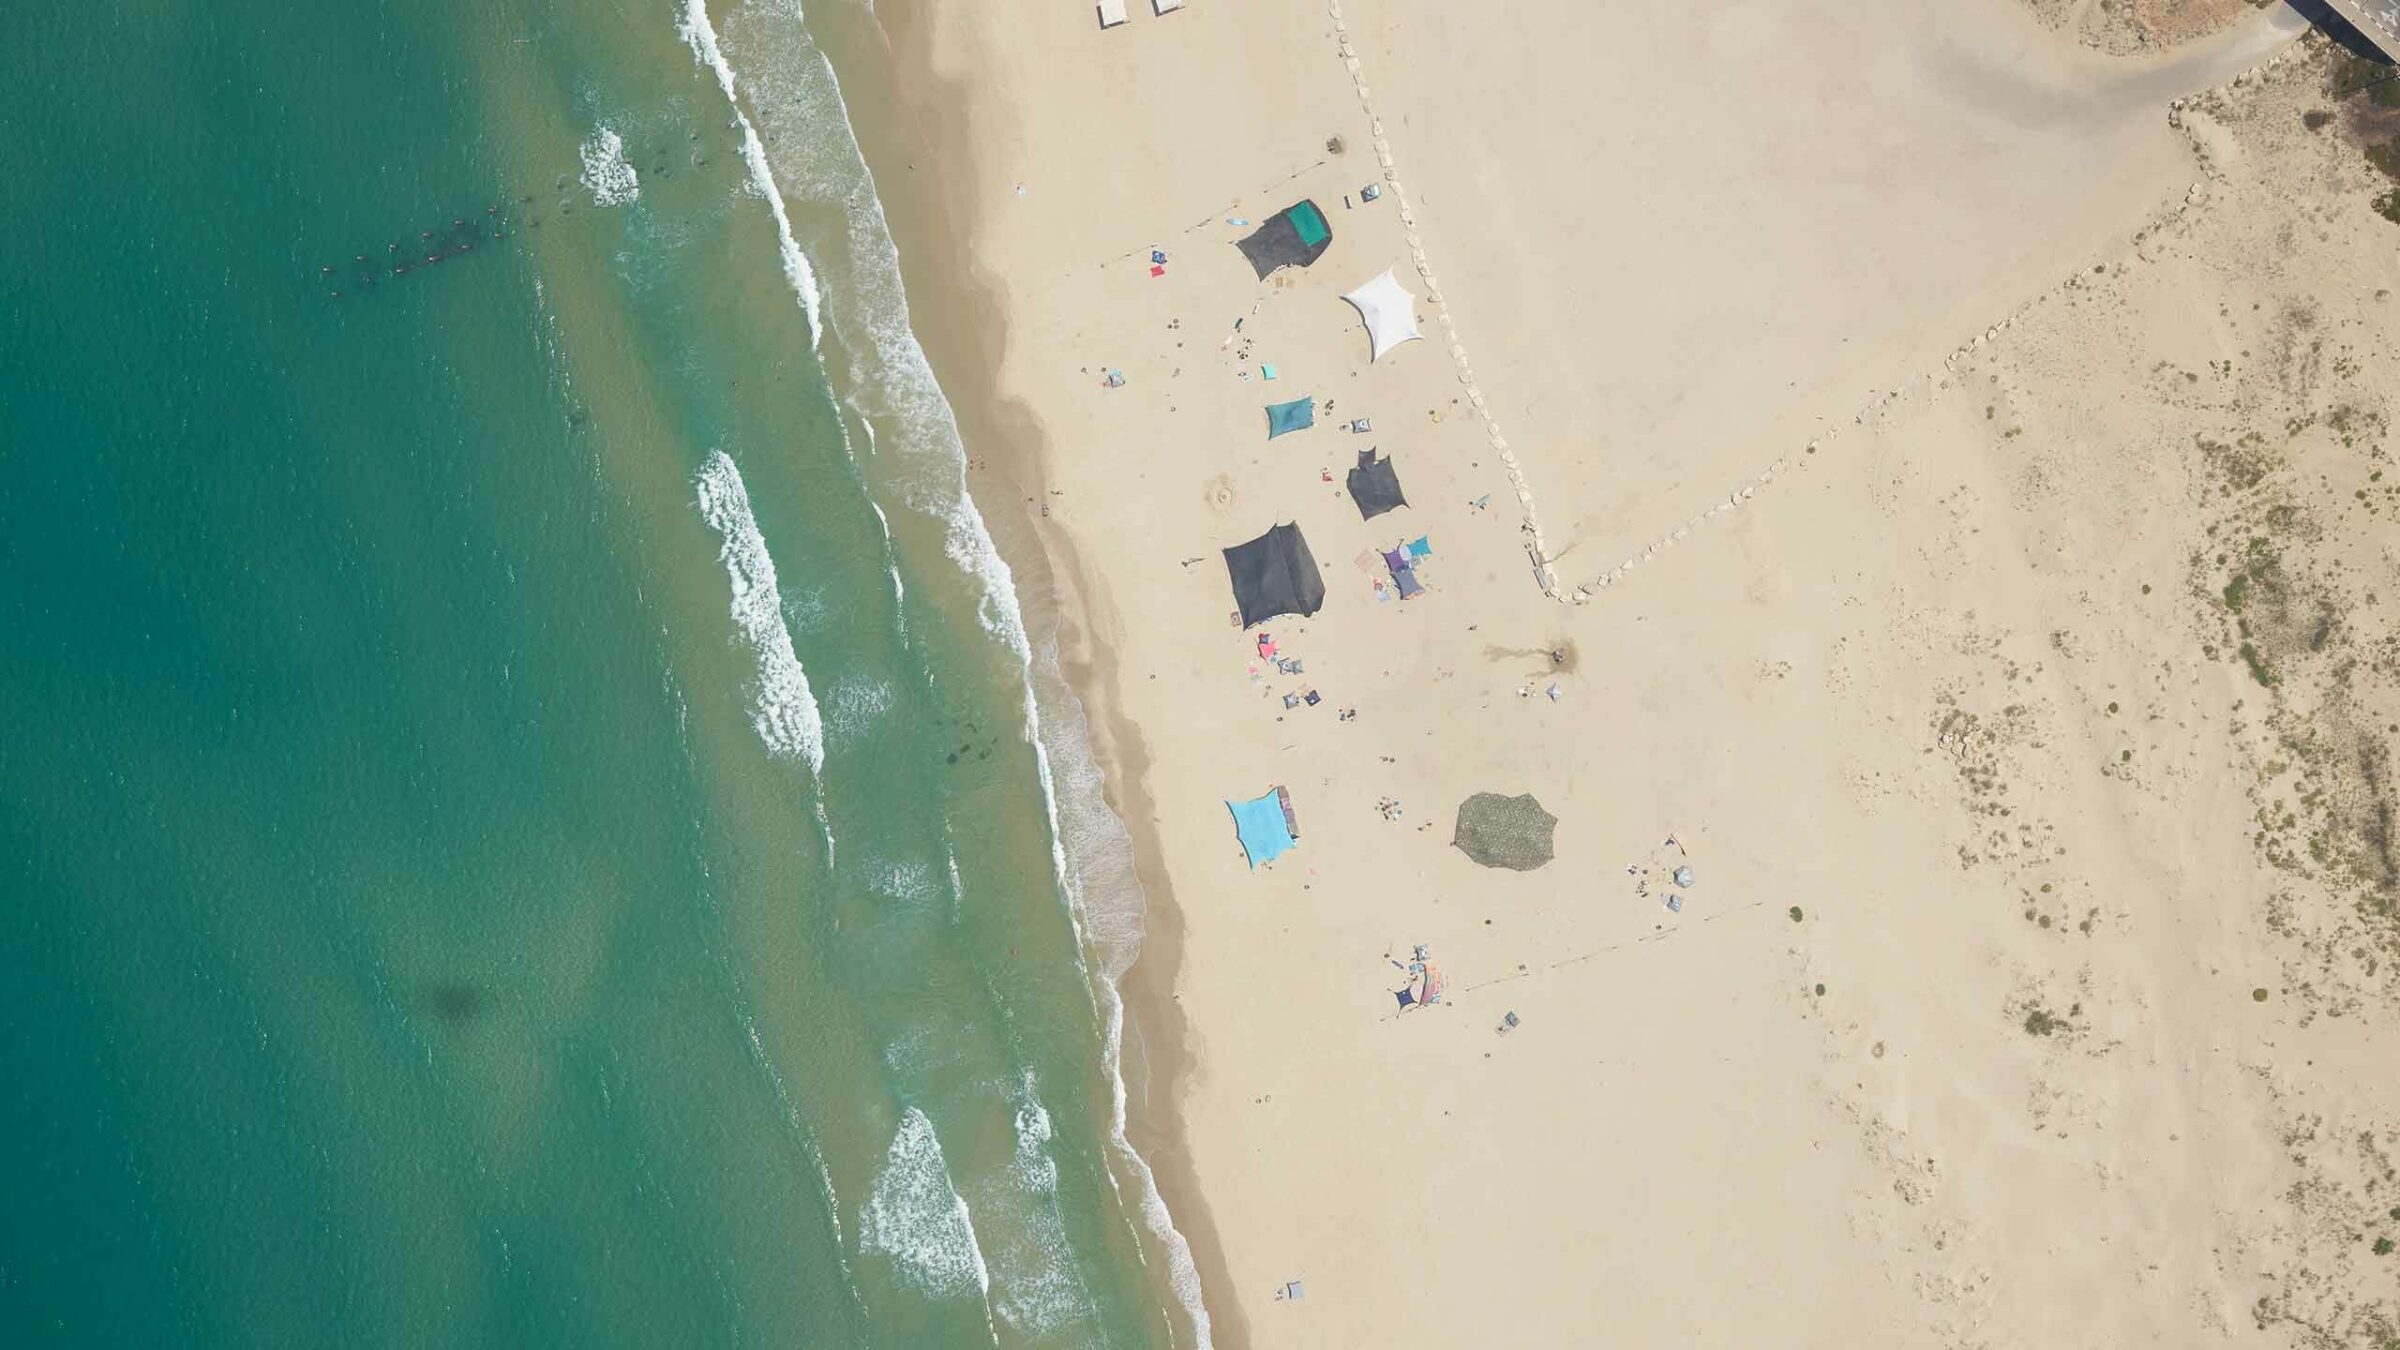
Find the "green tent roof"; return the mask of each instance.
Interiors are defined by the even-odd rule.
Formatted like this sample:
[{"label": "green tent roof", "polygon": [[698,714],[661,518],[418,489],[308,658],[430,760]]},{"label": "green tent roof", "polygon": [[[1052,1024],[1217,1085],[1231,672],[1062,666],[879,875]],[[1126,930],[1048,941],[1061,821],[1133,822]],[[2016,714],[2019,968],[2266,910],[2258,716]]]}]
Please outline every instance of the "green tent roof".
[{"label": "green tent roof", "polygon": [[1288,215],[1302,243],[1312,249],[1330,240],[1330,229],[1320,210],[1313,201],[1304,200],[1288,210]]},{"label": "green tent roof", "polygon": [[1259,228],[1236,243],[1262,280],[1283,266],[1309,266],[1327,250],[1331,237],[1330,226],[1322,211],[1313,201],[1303,199],[1262,222]]}]

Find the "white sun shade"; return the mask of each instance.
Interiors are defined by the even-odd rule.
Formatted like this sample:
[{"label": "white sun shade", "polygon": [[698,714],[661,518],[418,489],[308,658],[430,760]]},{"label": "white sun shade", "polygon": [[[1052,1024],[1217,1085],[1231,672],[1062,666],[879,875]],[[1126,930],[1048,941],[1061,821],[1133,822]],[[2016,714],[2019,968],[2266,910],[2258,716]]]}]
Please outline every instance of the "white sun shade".
[{"label": "white sun shade", "polygon": [[1369,331],[1371,343],[1371,360],[1378,360],[1387,352],[1405,342],[1421,337],[1414,311],[1415,296],[1401,287],[1391,270],[1387,270],[1343,297],[1359,311]]}]

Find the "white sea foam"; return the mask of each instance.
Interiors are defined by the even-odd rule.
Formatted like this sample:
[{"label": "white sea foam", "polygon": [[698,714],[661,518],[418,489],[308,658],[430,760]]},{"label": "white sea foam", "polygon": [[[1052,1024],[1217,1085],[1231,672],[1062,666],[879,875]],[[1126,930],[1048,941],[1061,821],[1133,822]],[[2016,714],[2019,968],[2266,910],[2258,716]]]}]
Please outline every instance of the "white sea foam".
[{"label": "white sea foam", "polygon": [[874,864],[866,885],[872,892],[890,901],[913,908],[924,906],[936,897],[935,871],[925,860],[913,859],[889,860]]},{"label": "white sea foam", "polygon": [[[1122,1062],[1124,1006],[1119,984],[1141,951],[1145,905],[1128,830],[1106,803],[1102,773],[1090,746],[1087,716],[1064,676],[1052,644],[1047,643],[1028,667],[1028,690],[1055,715],[1037,724],[1037,757],[1048,793],[1059,879],[1084,946],[1100,964],[1095,982],[1110,1095],[1110,1144],[1133,1181],[1144,1221],[1165,1257],[1169,1282],[1191,1321],[1196,1347],[1211,1346],[1210,1322],[1190,1244],[1176,1227],[1147,1160],[1133,1147],[1128,1134],[1128,1100]],[[1064,783],[1052,777],[1052,761],[1065,767]]]},{"label": "white sea foam", "polygon": [[580,149],[582,166],[581,183],[598,206],[613,206],[632,202],[639,197],[638,175],[626,156],[622,139],[615,130],[603,124],[597,127]]},{"label": "white sea foam", "polygon": [[973,1190],[984,1243],[993,1274],[994,1314],[1022,1339],[1033,1344],[1085,1344],[1067,1329],[1098,1322],[1099,1306],[1077,1266],[1057,1197],[1058,1168],[1049,1151],[1053,1127],[1038,1095],[1035,1074],[1027,1068],[1011,1095],[1016,1142],[1008,1167],[979,1179]]},{"label": "white sea foam", "polygon": [[884,1253],[911,1283],[933,1296],[989,1295],[989,1275],[975,1237],[970,1210],[953,1185],[941,1147],[929,1118],[912,1106],[905,1111],[859,1220],[860,1248]]},{"label": "white sea foam", "polygon": [[740,148],[751,186],[769,205],[777,226],[783,270],[803,306],[810,332],[813,351],[821,340],[821,296],[813,269],[796,242],[784,200],[778,190],[764,148],[749,117],[742,111],[733,71],[724,58],[704,0],[686,0],[678,25],[678,34],[692,49],[696,59],[711,70],[729,103],[741,139]]},{"label": "white sea foam", "polygon": [[1038,1193],[1054,1192],[1058,1177],[1057,1168],[1046,1152],[1053,1132],[1049,1116],[1038,1097],[1035,1073],[1029,1068],[1024,1071],[1020,1084],[1014,1121],[1017,1143],[1011,1166],[1011,1175],[1027,1190]]},{"label": "white sea foam", "polygon": [[952,1014],[898,1028],[887,1039],[880,1058],[895,1080],[924,1081],[971,1074],[979,1071],[979,1064],[971,1062],[968,1044],[982,1029],[981,1024],[972,1020],[961,1022]]},{"label": "white sea foam", "polygon": [[837,678],[823,701],[823,709],[829,736],[837,740],[865,734],[891,707],[897,694],[893,686],[864,675],[846,674]]},{"label": "white sea foam", "polygon": [[880,1056],[885,1067],[895,1078],[908,1074],[921,1072],[934,1057],[929,1052],[929,1047],[934,1044],[932,1028],[925,1026],[918,1026],[903,1029],[893,1034],[885,1043]]},{"label": "white sea foam", "polygon": [[721,450],[710,451],[695,479],[701,516],[721,537],[720,557],[732,586],[731,613],[743,640],[756,657],[757,673],[752,690],[752,724],[772,754],[801,758],[814,773],[822,773],[824,757],[823,732],[820,713],[784,620],[774,565],[756,524],[745,485],[733,460]]},{"label": "white sea foam", "polygon": [[[887,454],[866,425],[876,485],[941,526],[948,558],[976,583],[980,622],[1016,657],[1023,673],[1024,732],[1034,752],[1051,829],[1053,866],[1082,950],[1097,960],[1092,996],[1103,1027],[1112,1100],[1111,1149],[1138,1193],[1138,1206],[1162,1254],[1197,1347],[1210,1346],[1209,1322],[1190,1248],[1171,1220],[1150,1168],[1126,1137],[1126,1093],[1120,1065],[1123,1008],[1116,984],[1139,952],[1143,903],[1126,830],[1105,806],[1080,707],[1047,649],[1036,660],[1010,574],[967,490],[965,446],[954,415],[913,332],[897,255],[874,184],[851,130],[836,77],[790,3],[754,0],[728,20],[742,77],[760,121],[775,133],[775,167],[796,199],[838,209],[846,227],[839,249],[824,250],[842,301],[829,312],[840,363],[834,384],[861,419],[886,419],[901,453]],[[701,12],[686,33],[707,32],[695,45],[731,92],[734,76]],[[1059,783],[1053,763],[1067,765],[1067,783]]]},{"label": "white sea foam", "polygon": [[[893,590],[894,614],[900,636],[905,640],[908,634],[908,621],[905,586],[899,569],[896,547],[891,531],[889,517],[882,506],[867,488],[865,496],[879,526],[882,554]],[[846,407],[846,413],[839,421],[844,450],[854,467],[860,465],[860,460],[851,440],[849,428],[857,409]],[[877,446],[872,423],[859,416],[857,424],[866,444],[867,457],[872,458]],[[865,489],[863,472],[860,485]]]},{"label": "white sea foam", "polygon": [[870,497],[869,501],[879,525],[888,577],[893,587],[896,611],[901,615],[903,635],[905,633],[905,587],[898,565],[896,549],[890,530],[889,519],[881,506]]},{"label": "white sea foam", "polygon": [[781,607],[786,624],[796,634],[818,631],[823,626],[836,607],[834,599],[827,594],[827,588],[821,585],[795,585],[784,592]]}]

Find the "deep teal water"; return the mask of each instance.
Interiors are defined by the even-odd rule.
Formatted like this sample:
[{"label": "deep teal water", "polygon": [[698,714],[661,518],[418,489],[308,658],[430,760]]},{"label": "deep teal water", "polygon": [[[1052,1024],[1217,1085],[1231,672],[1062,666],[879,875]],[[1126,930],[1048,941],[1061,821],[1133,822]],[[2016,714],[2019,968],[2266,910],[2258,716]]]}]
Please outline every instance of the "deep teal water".
[{"label": "deep teal water", "polygon": [[[1019,657],[943,484],[958,454],[889,388],[828,379],[873,354],[830,321],[818,353],[723,93],[663,3],[31,4],[12,9],[0,55],[0,649],[0,879],[8,895],[0,991],[0,1343],[15,1345],[1131,1345],[1165,1343],[1172,1327],[1133,1192],[1111,1182],[1104,1024],[1056,878]],[[721,23],[764,62],[807,49],[797,13],[769,6]],[[606,205],[580,179],[603,126],[620,139],[639,197]],[[829,316],[878,303],[838,263],[821,280]],[[777,133],[845,138],[822,104]],[[784,631],[809,692],[797,698],[776,642]],[[798,211],[804,247],[843,222]]]}]

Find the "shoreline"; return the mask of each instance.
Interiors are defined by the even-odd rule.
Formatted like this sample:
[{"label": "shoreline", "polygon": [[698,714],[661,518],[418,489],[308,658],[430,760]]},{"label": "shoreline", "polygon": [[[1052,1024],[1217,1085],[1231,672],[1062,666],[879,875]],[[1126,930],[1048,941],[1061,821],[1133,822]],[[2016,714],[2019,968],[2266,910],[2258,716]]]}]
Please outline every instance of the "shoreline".
[{"label": "shoreline", "polygon": [[[2138,69],[2076,51],[2001,3],[1946,14],[1814,0],[1735,32],[1691,10],[1599,15],[1561,0],[1475,17],[1428,0],[1300,10],[1249,0],[1100,31],[1074,9],[993,13],[904,0],[880,17],[852,10],[844,50],[933,361],[971,446],[973,483],[1042,645],[1037,696],[1060,715],[1060,830],[1102,1017],[1122,1035],[1111,1177],[1132,1177],[1186,1308],[1196,1287],[1227,1344],[1374,1344],[1403,1335],[1535,1342],[1599,1324],[1629,1343],[1883,1337],[1949,1343],[1967,1326],[2037,1334],[2064,1311],[2124,1344],[2254,1305],[2253,1280],[2139,1255],[2209,1227],[2223,1205],[2273,1193],[2275,1111],[2197,1112],[2218,1091],[2165,1072],[2255,1032],[2276,951],[2241,930],[2249,853],[2231,846],[2161,875],[2158,833],[2247,810],[2195,765],[2239,750],[2241,704],[2159,592],[2197,557],[2187,434],[2218,435],[2238,352],[2295,437],[2361,367],[2309,361],[2320,318],[2236,274],[2259,237],[2209,239],[2224,210],[2170,210],[2248,172],[2333,143],[2296,86],[2267,131],[2202,95],[2169,118],[2158,106],[2286,43],[2280,11]],[[1841,438],[1754,505],[1673,527],[1604,603],[1561,605],[1530,587],[1491,406],[1520,449],[1566,582],[1595,574],[1773,445]],[[1304,531],[1325,587],[1253,633],[1211,562],[1221,546],[1283,524]],[[1492,866],[1447,838],[1452,803],[1532,792],[1551,820],[1541,867]],[[1325,265],[1256,273],[1234,235],[1297,197],[1333,222]],[[1349,287],[1414,258],[1422,346],[1365,342]],[[1301,853],[1260,859],[1225,837],[1223,801],[1273,785],[1307,825]],[[2106,1237],[2029,1249],[2007,1238],[2097,1203]],[[1406,500],[1371,510],[1338,471],[1394,463]],[[1260,437],[1261,404],[1318,403],[1314,435]],[[2153,454],[2145,431],[2170,412],[2192,424]],[[2164,1119],[2172,1148],[2122,1152]],[[2310,1241],[2245,1254],[2316,1262]],[[1952,352],[1962,313],[1984,336]],[[1792,189],[1762,214],[1755,184]]]},{"label": "shoreline", "polygon": [[[837,72],[896,247],[922,347],[970,449],[969,488],[1015,578],[1032,634],[1056,639],[1058,672],[1081,706],[1106,805],[1127,831],[1143,902],[1140,950],[1116,985],[1123,1007],[1119,1070],[1126,1096],[1126,1139],[1148,1166],[1173,1224],[1191,1249],[1212,1344],[1240,1350],[1250,1344],[1217,1229],[1196,1176],[1179,1107],[1197,1065],[1192,1028],[1174,994],[1182,959],[1184,919],[1165,870],[1148,785],[1151,754],[1117,694],[1118,657],[1097,634],[1106,626],[1085,561],[1064,530],[1045,525],[1031,505],[1047,494],[1055,466],[1046,432],[1029,405],[1002,392],[996,375],[1009,340],[1005,286],[978,266],[969,243],[980,223],[978,211],[940,185],[975,182],[967,97],[944,97],[965,83],[937,68],[921,8],[928,0],[888,0],[869,11],[834,10],[811,22]],[[1165,1307],[1179,1302],[1164,1270],[1153,1270]],[[1140,1237],[1146,1261],[1157,1240],[1145,1230]]]}]

